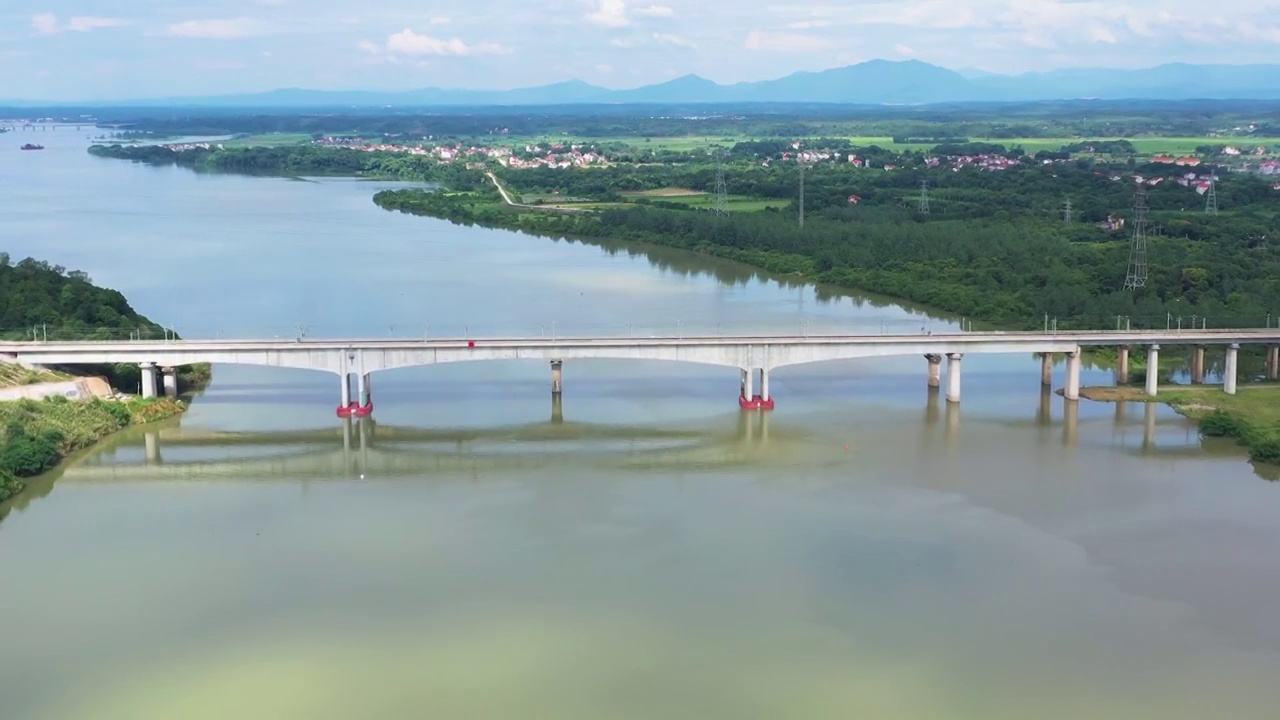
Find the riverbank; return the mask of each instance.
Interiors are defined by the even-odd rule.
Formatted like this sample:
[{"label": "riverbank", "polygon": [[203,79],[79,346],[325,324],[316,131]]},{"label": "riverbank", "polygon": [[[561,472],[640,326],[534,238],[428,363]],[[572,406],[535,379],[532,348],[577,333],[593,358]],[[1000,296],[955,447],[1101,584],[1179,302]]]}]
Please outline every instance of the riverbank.
[{"label": "riverbank", "polygon": [[1142,388],[1101,386],[1081,388],[1081,397],[1100,402],[1158,402],[1166,404],[1182,415],[1198,421],[1202,434],[1213,437],[1232,437],[1248,450],[1251,459],[1258,462],[1280,463],[1280,383],[1239,385],[1237,395],[1228,395],[1218,386],[1161,385],[1155,398],[1148,396]]},{"label": "riverbank", "polygon": [[127,427],[168,419],[185,411],[187,404],[172,398],[144,398],[73,400],[56,396],[41,400],[23,400],[0,403],[0,503],[19,494],[25,487],[23,480],[49,471],[72,453],[86,448],[114,433]]}]

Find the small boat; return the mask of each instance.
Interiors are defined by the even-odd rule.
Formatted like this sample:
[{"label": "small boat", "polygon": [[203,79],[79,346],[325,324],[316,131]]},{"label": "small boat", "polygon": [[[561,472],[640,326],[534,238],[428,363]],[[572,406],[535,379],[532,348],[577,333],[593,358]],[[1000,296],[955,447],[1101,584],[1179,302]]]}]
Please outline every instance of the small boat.
[{"label": "small boat", "polygon": [[27,143],[21,146],[20,150],[43,150],[45,146]]}]

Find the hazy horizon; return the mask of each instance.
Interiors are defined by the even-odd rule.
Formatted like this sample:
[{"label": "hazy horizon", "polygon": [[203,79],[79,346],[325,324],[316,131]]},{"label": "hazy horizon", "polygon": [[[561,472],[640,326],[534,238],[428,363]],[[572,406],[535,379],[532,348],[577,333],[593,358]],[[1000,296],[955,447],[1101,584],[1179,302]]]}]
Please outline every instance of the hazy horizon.
[{"label": "hazy horizon", "polygon": [[1242,0],[1210,9],[1189,0],[1170,0],[1151,10],[1136,0],[1081,2],[1057,0],[910,0],[849,3],[815,0],[796,5],[720,0],[556,0],[532,3],[513,0],[483,0],[431,13],[406,0],[386,0],[373,15],[332,0],[213,0],[202,7],[176,7],[154,0],[52,0],[29,12],[4,14],[0,58],[7,68],[4,99],[65,102],[254,93],[283,88],[395,91],[427,87],[499,90],[578,80],[608,88],[633,88],[695,74],[722,84],[773,79],[799,71],[828,69],[876,59],[919,60],[958,71],[1009,74],[1075,67],[1144,68],[1174,62],[1237,64],[1275,63],[1280,47],[1280,25],[1267,0]]}]

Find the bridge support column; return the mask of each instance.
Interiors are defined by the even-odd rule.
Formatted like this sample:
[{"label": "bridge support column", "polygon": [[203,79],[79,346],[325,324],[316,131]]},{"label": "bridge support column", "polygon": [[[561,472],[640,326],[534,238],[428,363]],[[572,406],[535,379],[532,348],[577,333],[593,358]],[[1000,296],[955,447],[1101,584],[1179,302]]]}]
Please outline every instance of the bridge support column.
[{"label": "bridge support column", "polygon": [[1066,373],[1067,377],[1064,392],[1064,398],[1069,401],[1079,401],[1081,367],[1082,363],[1081,353],[1078,349],[1074,352],[1067,353]]},{"label": "bridge support column", "polygon": [[1051,386],[1053,381],[1053,357],[1052,353],[1041,353],[1041,384],[1045,386]]},{"label": "bridge support column", "polygon": [[1237,391],[1237,373],[1239,345],[1234,343],[1227,346],[1224,368],[1224,391],[1228,394],[1234,395]]},{"label": "bridge support column", "polygon": [[1192,384],[1202,384],[1204,381],[1205,365],[1205,346],[1194,346],[1192,352],[1190,372],[1190,380]]},{"label": "bridge support column", "polygon": [[140,363],[141,377],[141,393],[143,398],[152,398],[157,397],[157,386],[156,367],[154,363]]},{"label": "bridge support column", "polygon": [[924,356],[928,362],[928,373],[927,386],[930,388],[940,388],[940,368],[942,360],[942,356],[938,354],[928,354]]},{"label": "bridge support column", "polygon": [[1129,382],[1129,370],[1130,350],[1129,346],[1118,346],[1118,352],[1115,376],[1115,381],[1117,385],[1127,385]]},{"label": "bridge support column", "polygon": [[1146,374],[1145,383],[1145,393],[1149,396],[1153,397],[1157,395],[1158,386],[1159,364],[1159,345],[1151,345],[1148,349]]},{"label": "bridge support column", "polygon": [[343,373],[341,387],[341,404],[337,410],[338,417],[364,417],[370,415],[373,408],[371,394],[371,382],[369,374],[357,374],[357,394],[355,399],[351,399],[350,375]]},{"label": "bridge support column", "polygon": [[166,367],[162,369],[162,383],[164,395],[169,398],[173,398],[177,397],[178,392],[176,368],[172,367]]},{"label": "bridge support column", "polygon": [[761,384],[761,394],[756,394],[754,390],[754,379],[756,368],[744,370],[741,386],[740,407],[746,410],[772,410],[775,404],[769,393],[768,369],[760,368]]},{"label": "bridge support column", "polygon": [[947,377],[948,375],[946,394],[948,403],[960,403],[961,375],[961,361],[964,354],[958,353],[947,353]]},{"label": "bridge support column", "polygon": [[1267,352],[1267,360],[1265,374],[1265,378],[1270,381],[1274,381],[1280,378],[1280,346],[1273,345],[1268,347]]},{"label": "bridge support column", "polygon": [[562,392],[562,360],[551,360],[551,380],[552,394],[555,396],[560,396]]}]

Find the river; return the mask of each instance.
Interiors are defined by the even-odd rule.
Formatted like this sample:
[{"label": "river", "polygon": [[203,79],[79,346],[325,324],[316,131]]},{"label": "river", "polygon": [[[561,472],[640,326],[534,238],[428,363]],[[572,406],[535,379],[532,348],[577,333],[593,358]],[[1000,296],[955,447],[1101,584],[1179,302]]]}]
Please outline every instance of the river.
[{"label": "river", "polygon": [[[179,422],[125,433],[69,462],[0,513],[0,691],[6,719],[532,717],[583,718],[1138,718],[1271,717],[1277,701],[1280,489],[1229,443],[1201,441],[1193,426],[1166,408],[1081,403],[1073,414],[1039,387],[1039,362],[1029,357],[966,357],[963,407],[946,407],[926,390],[924,358],[872,360],[783,369],[772,376],[775,412],[745,415],[737,409],[738,373],[699,366],[604,361],[566,363],[563,406],[552,407],[547,366],[524,362],[467,364],[375,374],[376,422],[339,422],[334,376],[274,369],[223,367]],[[839,296],[671,250],[637,251],[473,228],[380,211],[369,198],[388,183],[204,175],[89,157],[87,134],[66,130],[0,134],[1,250],[82,270],[186,337],[603,333],[943,330],[955,323],[884,302]],[[1109,383],[1108,372],[1088,369],[1084,384]],[[47,150],[18,153],[35,136]]]}]

